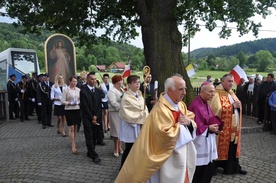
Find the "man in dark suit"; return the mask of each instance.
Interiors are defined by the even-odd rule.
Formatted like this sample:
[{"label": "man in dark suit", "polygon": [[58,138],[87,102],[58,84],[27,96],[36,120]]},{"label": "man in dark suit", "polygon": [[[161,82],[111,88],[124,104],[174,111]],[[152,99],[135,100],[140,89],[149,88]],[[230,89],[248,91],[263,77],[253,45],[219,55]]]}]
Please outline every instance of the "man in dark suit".
[{"label": "man in dark suit", "polygon": [[142,82],[140,86],[140,90],[142,93],[144,97],[144,83],[146,83],[147,86],[146,89],[145,102],[147,106],[149,112],[150,112],[152,108],[157,101],[156,96],[155,98],[155,94],[154,85],[151,83],[152,77],[150,73],[145,79],[145,77],[144,75],[144,80],[143,84]]},{"label": "man in dark suit", "polygon": [[96,80],[96,76],[94,72],[92,72],[87,75],[87,84],[86,84],[81,87],[80,96],[80,100],[84,130],[86,144],[88,152],[87,151],[87,156],[92,158],[93,162],[97,164],[101,162],[101,160],[98,155],[95,151],[95,147],[96,143],[101,143],[99,144],[104,145],[103,139],[104,137],[102,123],[102,113],[101,100],[104,96],[104,94],[101,90],[96,87],[95,88]]},{"label": "man in dark suit", "polygon": [[39,83],[44,82],[43,77],[44,79],[44,74],[39,74],[38,77],[36,88],[36,98],[35,96],[36,102],[35,100],[36,105],[37,109],[36,107],[36,112],[37,116],[38,124],[41,124],[42,123],[42,119],[41,114],[42,116],[41,112],[42,114],[41,109],[41,104],[39,107],[37,100],[37,93],[38,87],[40,87]]},{"label": "man in dark suit", "polygon": [[51,125],[52,106],[52,101],[50,98],[51,88],[53,84],[53,83],[49,81],[48,76],[47,74],[43,75],[43,81],[38,84],[37,93],[37,102],[38,106],[41,106],[41,110],[42,128],[44,129],[47,127],[45,126],[53,127],[52,123]]},{"label": "man in dark suit", "polygon": [[[247,114],[249,116],[258,117],[257,102],[258,102],[257,98],[258,94],[258,87],[257,83],[254,82],[254,78],[252,77],[250,77],[249,80],[250,81],[246,83],[243,88],[245,93],[246,93],[246,96],[244,97],[246,102],[245,101]],[[244,108],[243,110],[245,110]]]},{"label": "man in dark suit", "polygon": [[29,81],[28,83],[29,89],[29,116],[33,116],[34,109],[36,109],[36,113],[37,111],[36,95],[37,87],[37,74],[35,71],[33,74],[32,72],[32,77]]},{"label": "man in dark suit", "polygon": [[[270,113],[270,109],[267,100],[269,96],[274,89],[274,74],[270,73],[269,73],[266,78],[268,78],[259,86],[258,101],[259,110],[258,113],[258,124],[262,124],[265,121],[269,121],[269,117],[271,115],[265,115]],[[266,116],[268,117],[266,120],[265,117]]]},{"label": "man in dark suit", "polygon": [[24,122],[24,120],[31,120],[28,117],[28,106],[29,108],[28,99],[29,98],[28,96],[29,94],[27,82],[27,77],[28,76],[24,75],[22,76],[22,80],[16,84],[16,89],[18,93],[18,97],[20,104],[20,114],[21,122]]},{"label": "man in dark suit", "polygon": [[[9,119],[12,120],[16,119],[19,115],[18,107],[19,109],[18,102],[18,94],[16,90],[16,86],[15,83],[16,75],[14,74],[12,74],[8,77],[10,78],[8,82],[7,83],[8,98],[9,106]],[[13,112],[15,114],[15,118],[13,114]]]}]

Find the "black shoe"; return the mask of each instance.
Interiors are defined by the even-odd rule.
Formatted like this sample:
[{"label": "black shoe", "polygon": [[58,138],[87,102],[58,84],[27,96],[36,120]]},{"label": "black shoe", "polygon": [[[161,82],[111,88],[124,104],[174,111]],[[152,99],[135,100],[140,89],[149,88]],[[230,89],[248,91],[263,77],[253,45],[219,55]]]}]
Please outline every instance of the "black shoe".
[{"label": "black shoe", "polygon": [[246,175],[247,173],[247,171],[243,169],[240,169],[239,172],[239,174]]},{"label": "black shoe", "polygon": [[264,123],[261,121],[256,122],[259,124],[260,124]]},{"label": "black shoe", "polygon": [[100,164],[101,161],[103,161],[99,158],[96,158],[92,161],[96,164]]},{"label": "black shoe", "polygon": [[24,122],[24,119],[19,120],[22,122]]},{"label": "black shoe", "polygon": [[271,131],[270,134],[276,135],[276,132]]},{"label": "black shoe", "polygon": [[92,158],[92,157],[87,151],[87,157]]},{"label": "black shoe", "polygon": [[38,121],[38,124],[42,124],[42,121]]},{"label": "black shoe", "polygon": [[29,121],[32,120],[28,118],[24,120]]},{"label": "black shoe", "polygon": [[97,145],[105,146],[105,142],[101,141],[103,142],[98,142]]},{"label": "black shoe", "polygon": [[42,129],[45,129],[46,127],[46,125],[44,125],[43,124]]},{"label": "black shoe", "polygon": [[11,118],[8,120],[16,120],[16,118]]},{"label": "black shoe", "polygon": [[48,125],[46,126],[53,127],[55,126],[51,124],[47,124]]}]

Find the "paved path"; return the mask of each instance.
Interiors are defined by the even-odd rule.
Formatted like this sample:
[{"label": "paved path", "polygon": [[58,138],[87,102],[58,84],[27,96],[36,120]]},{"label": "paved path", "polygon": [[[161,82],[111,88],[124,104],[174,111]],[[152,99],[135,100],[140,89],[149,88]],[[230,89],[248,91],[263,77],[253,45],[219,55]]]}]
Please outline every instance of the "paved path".
[{"label": "paved path", "polygon": [[[120,166],[120,158],[113,157],[113,142],[106,133],[106,146],[97,146],[96,149],[103,161],[100,166],[95,164],[86,156],[86,148],[84,138],[83,129],[78,133],[76,142],[79,153],[78,155],[73,155],[70,148],[69,137],[64,137],[56,134],[55,128],[46,128],[44,131],[36,121],[34,116],[31,121],[23,122],[15,121],[3,122],[0,126],[0,183],[71,183],[81,183],[85,182],[90,183],[110,183],[114,182]],[[234,183],[238,182],[249,183],[257,182],[262,183],[276,183],[276,135],[271,135],[267,132],[260,132],[261,127],[256,124],[255,119],[247,118],[244,122],[244,127],[242,142],[242,149],[240,161],[241,165],[248,171],[248,175],[224,175],[220,173],[213,177],[212,183],[222,182],[220,183]]]}]

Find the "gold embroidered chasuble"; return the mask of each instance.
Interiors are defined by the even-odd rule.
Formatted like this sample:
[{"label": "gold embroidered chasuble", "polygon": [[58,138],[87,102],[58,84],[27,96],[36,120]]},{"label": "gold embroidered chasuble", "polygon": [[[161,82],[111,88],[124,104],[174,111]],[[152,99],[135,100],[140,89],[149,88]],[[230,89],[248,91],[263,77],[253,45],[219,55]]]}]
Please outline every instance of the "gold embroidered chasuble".
[{"label": "gold embroidered chasuble", "polygon": [[121,106],[119,111],[119,115],[124,121],[128,123],[139,124],[143,124],[145,120],[148,115],[148,111],[147,107],[144,102],[144,99],[140,90],[138,90],[138,94],[139,96],[140,97],[136,98],[133,92],[129,89],[129,90],[125,92],[122,98],[121,102]]},{"label": "gold embroidered chasuble", "polygon": [[[115,181],[115,183],[141,183],[145,182],[150,179],[153,174],[160,169],[160,168],[169,158],[174,149],[179,135],[180,129],[179,124],[175,122],[172,111],[174,111],[174,109],[170,103],[163,97],[164,93],[161,94],[158,102],[154,106],[146,120],[137,139],[136,140],[126,160]],[[186,161],[184,166],[176,168],[183,168],[183,174],[186,175],[186,171],[188,168],[189,181],[191,181],[194,172],[189,172],[191,169],[188,165],[196,163],[190,163],[189,157],[184,154]],[[178,105],[180,111],[191,119],[195,118],[194,117],[194,113],[188,111],[186,106],[184,102],[179,102]],[[188,146],[187,151],[188,155],[190,152],[190,146]],[[194,120],[192,123],[195,129],[196,127]],[[191,141],[192,147],[193,145]]]},{"label": "gold embroidered chasuble", "polygon": [[218,159],[216,160],[226,160],[228,159],[228,155],[230,142],[234,142],[237,146],[236,157],[238,158],[240,155],[240,143],[241,137],[242,115],[242,109],[241,107],[239,113],[238,117],[233,111],[234,109],[229,98],[229,93],[235,102],[236,101],[239,100],[236,96],[232,89],[228,92],[223,89],[221,85],[216,86],[216,93],[212,100],[209,103],[215,115],[219,117],[224,123],[223,129],[221,133],[217,136],[217,141]]}]

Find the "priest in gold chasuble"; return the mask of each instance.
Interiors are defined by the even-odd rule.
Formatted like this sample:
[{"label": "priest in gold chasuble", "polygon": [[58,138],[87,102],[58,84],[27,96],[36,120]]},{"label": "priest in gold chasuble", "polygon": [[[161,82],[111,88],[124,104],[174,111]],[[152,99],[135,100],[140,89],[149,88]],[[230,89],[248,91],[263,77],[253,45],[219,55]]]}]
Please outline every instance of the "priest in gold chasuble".
[{"label": "priest in gold chasuble", "polygon": [[187,110],[185,103],[181,101],[186,93],[186,84],[182,77],[178,75],[168,78],[165,82],[165,93],[162,93],[158,101],[151,111],[144,124],[128,156],[115,181],[117,183],[163,183],[174,182],[181,183],[192,182],[193,175],[195,170],[196,152],[193,142],[195,135],[195,131],[196,125],[194,121],[194,114]]}]

